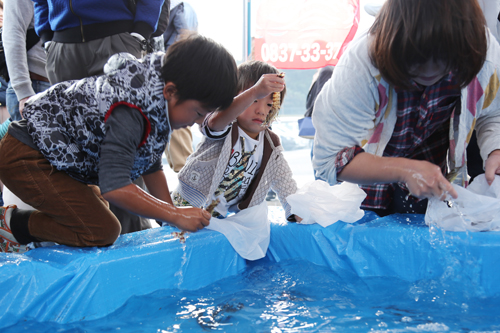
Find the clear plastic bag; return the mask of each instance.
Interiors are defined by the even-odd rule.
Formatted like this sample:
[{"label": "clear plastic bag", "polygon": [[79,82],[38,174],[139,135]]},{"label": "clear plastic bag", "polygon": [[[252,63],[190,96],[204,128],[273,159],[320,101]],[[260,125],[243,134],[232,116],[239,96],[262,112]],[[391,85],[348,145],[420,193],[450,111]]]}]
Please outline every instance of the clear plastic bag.
[{"label": "clear plastic bag", "polygon": [[500,176],[496,176],[494,181],[491,186],[487,184],[484,174],[476,177],[467,189],[454,184],[453,185],[458,195],[457,199],[448,199],[444,201],[434,198],[429,199],[429,202],[425,216],[425,221],[427,225],[433,224],[447,231],[481,231],[500,230]]},{"label": "clear plastic bag", "polygon": [[267,201],[263,201],[260,205],[255,206],[242,210],[235,214],[231,215],[224,219],[211,218],[209,226],[205,228],[217,231],[224,234],[236,252],[245,259],[252,260],[256,260],[262,258],[266,255],[270,240],[270,225],[268,219]]},{"label": "clear plastic bag", "polygon": [[341,221],[351,223],[356,222],[364,216],[364,211],[359,207],[367,194],[355,184],[346,182],[336,185],[331,186],[327,183],[321,180],[316,180],[307,184],[300,189],[294,194],[287,197],[287,201],[291,207],[291,212],[302,218],[302,224],[310,224],[317,223],[326,227],[340,220]]}]

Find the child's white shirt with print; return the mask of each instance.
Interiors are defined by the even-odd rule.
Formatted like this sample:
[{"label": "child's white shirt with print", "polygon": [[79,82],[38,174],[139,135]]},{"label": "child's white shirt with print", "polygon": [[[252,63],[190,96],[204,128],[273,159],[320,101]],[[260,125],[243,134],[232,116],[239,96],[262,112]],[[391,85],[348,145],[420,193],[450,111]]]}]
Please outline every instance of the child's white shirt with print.
[{"label": "child's white shirt with print", "polygon": [[[225,217],[228,212],[235,210],[230,208],[239,203],[244,196],[248,187],[251,183],[253,179],[258,172],[261,165],[264,147],[264,137],[262,131],[256,140],[247,135],[242,129],[238,127],[239,137],[232,149],[230,158],[216,192],[212,194],[210,202],[219,199],[220,202],[215,209],[220,214]],[[226,131],[215,132],[211,131],[211,135],[218,136]]]}]

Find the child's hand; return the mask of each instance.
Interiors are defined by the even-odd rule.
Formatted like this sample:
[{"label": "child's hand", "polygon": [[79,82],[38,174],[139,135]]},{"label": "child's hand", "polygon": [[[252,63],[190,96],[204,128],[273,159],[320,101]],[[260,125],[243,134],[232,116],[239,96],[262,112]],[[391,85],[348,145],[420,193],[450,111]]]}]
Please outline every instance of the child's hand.
[{"label": "child's hand", "polygon": [[297,215],[293,215],[295,216],[296,223],[297,221],[298,223],[302,222],[303,219]]},{"label": "child's hand", "polygon": [[284,78],[279,77],[278,74],[263,74],[259,80],[253,87],[255,95],[255,99],[261,99],[266,97],[274,92],[280,92],[284,89],[285,83]]},{"label": "child's hand", "polygon": [[176,213],[172,214],[172,223],[177,227],[182,230],[193,232],[200,230],[209,225],[209,223],[211,216],[208,212],[200,208],[190,207],[182,208],[184,207],[177,207]]}]

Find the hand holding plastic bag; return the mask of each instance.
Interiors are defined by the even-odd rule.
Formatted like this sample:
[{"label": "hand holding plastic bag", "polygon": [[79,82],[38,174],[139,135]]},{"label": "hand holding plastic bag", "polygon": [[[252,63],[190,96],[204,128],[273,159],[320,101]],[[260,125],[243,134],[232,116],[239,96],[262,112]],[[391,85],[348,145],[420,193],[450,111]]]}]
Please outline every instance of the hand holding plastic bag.
[{"label": "hand holding plastic bag", "polygon": [[310,224],[317,223],[326,227],[340,220],[344,222],[352,223],[357,221],[364,216],[364,211],[360,209],[360,205],[367,195],[358,185],[352,183],[344,182],[338,185],[331,186],[327,183],[321,180],[317,180],[307,184],[295,193],[287,197],[287,201],[291,206],[291,212],[302,218],[302,224]]},{"label": "hand holding plastic bag", "polygon": [[263,201],[260,205],[254,206],[243,210],[224,219],[211,218],[210,223],[206,228],[217,231],[225,235],[236,252],[245,259],[252,260],[256,260],[262,258],[266,255],[270,240],[270,225],[268,219],[268,213],[267,202]]},{"label": "hand holding plastic bag", "polygon": [[425,216],[425,221],[427,225],[434,224],[447,231],[481,231],[500,230],[500,176],[496,176],[494,181],[490,187],[487,183],[484,174],[476,177],[467,189],[454,184],[453,185],[458,194],[458,198],[446,202],[435,198],[430,198]]}]

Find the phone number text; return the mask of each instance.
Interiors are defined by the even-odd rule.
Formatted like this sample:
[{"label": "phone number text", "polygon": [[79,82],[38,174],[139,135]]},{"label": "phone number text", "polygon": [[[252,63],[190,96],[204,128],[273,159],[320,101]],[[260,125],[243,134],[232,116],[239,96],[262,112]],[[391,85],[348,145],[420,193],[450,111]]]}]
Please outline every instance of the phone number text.
[{"label": "phone number text", "polygon": [[341,45],[339,42],[328,42],[322,47],[320,43],[315,42],[311,44],[281,43],[263,43],[261,49],[261,56],[263,61],[267,62],[269,61],[274,63],[279,62],[292,62],[298,59],[303,62],[318,62],[323,58],[326,62],[336,58],[339,52]]}]

